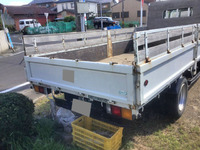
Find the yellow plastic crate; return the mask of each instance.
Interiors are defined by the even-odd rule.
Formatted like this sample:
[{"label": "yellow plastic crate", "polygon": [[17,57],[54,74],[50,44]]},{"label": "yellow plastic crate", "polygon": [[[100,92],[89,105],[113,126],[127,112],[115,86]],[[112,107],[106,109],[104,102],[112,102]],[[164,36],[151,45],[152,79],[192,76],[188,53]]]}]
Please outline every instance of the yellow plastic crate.
[{"label": "yellow plastic crate", "polygon": [[73,142],[78,146],[84,149],[89,150],[117,150],[120,148],[122,141],[122,136],[123,128],[121,127],[114,126],[104,122],[100,121],[84,116],[83,116],[72,122],[73,133],[72,131],[73,138]]}]

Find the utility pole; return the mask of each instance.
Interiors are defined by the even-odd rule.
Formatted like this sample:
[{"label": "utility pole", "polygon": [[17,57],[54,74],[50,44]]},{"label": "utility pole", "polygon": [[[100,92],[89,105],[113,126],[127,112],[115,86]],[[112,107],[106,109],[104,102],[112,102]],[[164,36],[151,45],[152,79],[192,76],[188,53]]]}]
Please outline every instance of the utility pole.
[{"label": "utility pole", "polygon": [[3,14],[2,10],[0,10],[1,19],[4,31],[7,31],[5,29],[5,25],[4,21]]},{"label": "utility pole", "polygon": [[122,28],[124,28],[124,0],[122,0]]},{"label": "utility pole", "polygon": [[[86,19],[86,13],[79,14],[82,16],[80,16],[81,26],[81,32],[85,32],[86,30],[86,25],[85,25],[87,20]],[[81,2],[85,3],[85,0],[81,0]]]},{"label": "utility pole", "polygon": [[140,27],[144,26],[143,25],[143,0],[141,0],[141,5],[140,18]]},{"label": "utility pole", "polygon": [[77,33],[78,32],[81,31],[81,28],[80,23],[81,25],[80,20],[80,16],[77,11],[78,11],[77,6],[77,2],[79,2],[79,0],[74,0],[74,4],[75,14],[76,28]]},{"label": "utility pole", "polygon": [[47,27],[48,33],[49,35],[49,30],[48,19],[49,13],[44,13],[44,14],[46,18]]},{"label": "utility pole", "polygon": [[102,13],[102,2],[100,2],[100,9],[101,21],[101,30],[103,30],[103,26]]}]

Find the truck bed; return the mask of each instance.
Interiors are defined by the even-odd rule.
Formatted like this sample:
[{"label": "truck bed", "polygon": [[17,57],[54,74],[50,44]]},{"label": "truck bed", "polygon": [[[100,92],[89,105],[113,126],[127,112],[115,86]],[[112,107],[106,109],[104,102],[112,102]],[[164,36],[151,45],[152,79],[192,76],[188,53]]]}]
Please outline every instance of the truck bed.
[{"label": "truck bed", "polygon": [[[134,33],[134,37],[133,41],[124,41],[113,43],[113,57],[107,58],[107,45],[102,45],[98,47],[90,47],[53,53],[43,56],[25,56],[26,69],[28,81],[32,82],[33,84],[42,85],[53,89],[98,101],[126,108],[133,108],[137,110],[135,113],[146,104],[161,93],[165,89],[169,86],[186,71],[194,66],[200,59],[199,37],[195,42],[194,35],[195,25],[165,29],[143,31]],[[133,44],[134,46],[134,55],[133,52]]]}]

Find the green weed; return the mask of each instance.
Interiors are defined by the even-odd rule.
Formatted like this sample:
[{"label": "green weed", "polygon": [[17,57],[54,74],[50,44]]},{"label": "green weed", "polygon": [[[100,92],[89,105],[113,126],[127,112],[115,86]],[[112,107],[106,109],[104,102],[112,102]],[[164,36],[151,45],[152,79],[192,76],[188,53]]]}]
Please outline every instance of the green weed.
[{"label": "green weed", "polygon": [[[149,135],[147,140],[149,141],[147,145],[147,146],[156,150],[164,149],[168,149],[170,150],[172,149],[177,150],[182,149],[180,150],[195,149],[200,149],[200,144],[199,129],[198,127],[192,128],[186,128],[182,126],[177,127],[176,131],[175,128],[176,127],[169,126],[167,129],[160,131],[155,132],[153,135]],[[173,129],[175,130],[172,130]]]},{"label": "green weed", "polygon": [[130,141],[128,142],[124,145],[122,150],[129,150],[134,148],[134,144],[133,141]]}]

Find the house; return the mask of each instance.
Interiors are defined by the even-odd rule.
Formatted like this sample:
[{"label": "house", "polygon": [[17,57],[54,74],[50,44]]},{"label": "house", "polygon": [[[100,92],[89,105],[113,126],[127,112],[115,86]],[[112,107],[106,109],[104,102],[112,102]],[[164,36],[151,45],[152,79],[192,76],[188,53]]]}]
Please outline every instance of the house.
[{"label": "house", "polygon": [[46,18],[44,14],[45,13],[49,13],[49,15],[48,19],[51,21],[53,21],[56,17],[57,13],[45,7],[41,7],[34,5],[30,5],[32,6],[3,6],[2,9],[5,20],[5,24],[15,25],[16,30],[19,30],[19,20],[24,19],[37,19],[40,24],[41,22],[41,25],[45,25],[46,23]]},{"label": "house", "polygon": [[57,4],[57,17],[59,18],[63,18],[67,16],[75,16],[74,5],[74,1],[72,0],[58,0],[56,4]]},{"label": "house", "polygon": [[[69,17],[70,13],[73,13],[75,8],[74,7],[74,0],[59,0],[55,3],[57,3],[57,13],[60,14],[64,11],[66,14],[67,17],[68,15]],[[85,1],[89,3],[89,9],[90,13],[95,15],[96,17],[97,13],[97,4],[96,0],[87,0]],[[65,17],[65,16],[61,15],[64,17]]]},{"label": "house", "polygon": [[57,13],[57,18],[62,18],[70,16],[75,16],[75,12],[76,11],[72,10],[67,9],[69,10],[66,9],[64,10],[60,11],[62,12]]},{"label": "house", "polygon": [[28,4],[31,5],[36,5],[42,7],[50,8],[51,10],[55,10],[56,12],[56,7],[57,9],[56,4],[57,0],[33,0]]},{"label": "house", "polygon": [[[136,21],[140,22],[140,15],[141,5],[141,1],[139,0],[124,0],[124,21],[127,22],[132,21]],[[113,19],[118,21],[122,21],[122,1],[112,6],[112,17]],[[156,1],[154,0],[145,0],[143,6],[143,23],[145,24],[147,23],[148,7],[148,3]]]},{"label": "house", "polygon": [[[111,6],[113,2],[113,0],[100,0],[102,1],[98,1],[102,3],[102,12],[102,16],[111,16],[112,12],[111,10]],[[98,16],[101,16],[101,6],[99,5],[101,5],[99,2],[98,5]]]}]

